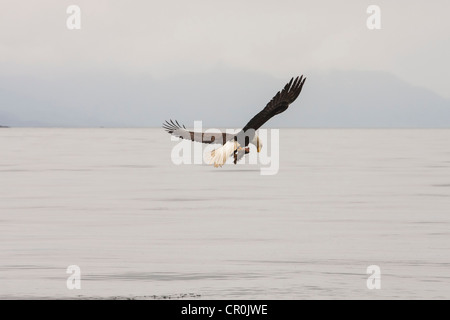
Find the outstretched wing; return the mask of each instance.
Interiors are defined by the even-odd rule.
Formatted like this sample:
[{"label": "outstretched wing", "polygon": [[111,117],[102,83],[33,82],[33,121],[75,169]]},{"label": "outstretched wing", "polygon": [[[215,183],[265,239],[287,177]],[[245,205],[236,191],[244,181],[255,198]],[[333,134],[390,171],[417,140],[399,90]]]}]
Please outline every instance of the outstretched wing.
[{"label": "outstretched wing", "polygon": [[291,103],[293,103],[299,95],[302,89],[304,83],[306,79],[302,77],[293,78],[286,85],[282,90],[278,92],[266,106],[266,107],[251,119],[246,125],[243,129],[244,132],[250,129],[257,130],[266,122],[274,116],[285,111]]},{"label": "outstretched wing", "polygon": [[175,121],[169,120],[171,121],[165,121],[162,126],[167,132],[179,138],[190,140],[207,144],[216,143],[223,144],[235,136],[230,134],[217,132],[218,133],[211,133],[195,132],[187,130],[185,126],[179,124],[176,120]]}]

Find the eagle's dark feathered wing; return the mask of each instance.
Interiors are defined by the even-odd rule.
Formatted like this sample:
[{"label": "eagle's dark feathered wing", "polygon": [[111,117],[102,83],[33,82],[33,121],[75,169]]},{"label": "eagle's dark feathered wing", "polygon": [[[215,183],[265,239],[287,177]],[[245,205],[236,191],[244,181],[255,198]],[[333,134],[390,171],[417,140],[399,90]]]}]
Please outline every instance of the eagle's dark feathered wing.
[{"label": "eagle's dark feathered wing", "polygon": [[216,143],[223,144],[227,141],[231,139],[234,135],[226,133],[219,133],[221,132],[214,133],[196,132],[187,130],[185,126],[180,124],[176,121],[169,120],[171,121],[164,121],[163,128],[169,133],[176,137],[184,139],[207,144]]},{"label": "eagle's dark feathered wing", "polygon": [[[266,122],[274,116],[285,111],[298,97],[301,91],[306,78],[302,77],[292,78],[281,91],[278,92],[266,106],[266,107],[252,118],[240,132],[245,132],[250,129],[257,130]],[[163,127],[166,131],[174,136],[185,139],[208,144],[213,143],[219,143],[224,144],[237,136],[236,134],[222,133],[213,133],[195,132],[187,130],[185,126],[180,124],[176,121],[169,120],[164,123]]]},{"label": "eagle's dark feathered wing", "polygon": [[299,95],[301,91],[306,78],[302,77],[293,78],[286,85],[282,90],[278,92],[266,106],[266,107],[252,118],[245,126],[242,130],[244,132],[250,129],[257,130],[266,122],[274,116],[285,111],[291,103],[295,101]]}]

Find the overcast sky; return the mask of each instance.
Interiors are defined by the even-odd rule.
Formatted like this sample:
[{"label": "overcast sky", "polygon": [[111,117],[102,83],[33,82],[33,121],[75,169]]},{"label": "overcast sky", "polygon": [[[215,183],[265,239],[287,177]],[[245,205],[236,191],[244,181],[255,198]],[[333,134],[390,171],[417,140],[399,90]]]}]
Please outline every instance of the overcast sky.
[{"label": "overcast sky", "polygon": [[[309,77],[320,74],[364,71],[369,77],[372,72],[388,74],[409,86],[422,88],[439,99],[449,100],[450,57],[450,0],[416,1],[370,1],[358,0],[334,1],[328,0],[310,1],[292,0],[270,1],[263,0],[213,1],[209,0],[169,1],[43,0],[39,1],[1,0],[0,21],[0,66],[2,79],[0,89],[17,96],[24,95],[59,104],[63,101],[52,100],[52,94],[58,95],[47,87],[38,92],[32,88],[40,82],[57,83],[77,77],[79,82],[67,83],[65,88],[72,88],[74,96],[79,89],[77,83],[87,86],[90,80],[104,74],[113,74],[117,77],[132,78],[136,76],[163,82],[182,75],[211,75],[217,70],[236,70],[236,76],[243,72],[281,81],[262,81],[259,85],[266,90],[269,84],[277,85],[262,98],[268,99],[292,76],[302,73]],[[66,26],[67,6],[75,4],[81,8],[81,30],[68,30]],[[370,30],[366,27],[367,7],[376,3],[381,9],[381,30]],[[14,115],[14,106],[2,104],[0,111]],[[169,87],[158,87],[162,90],[170,94]],[[9,104],[15,100],[8,96]]]}]

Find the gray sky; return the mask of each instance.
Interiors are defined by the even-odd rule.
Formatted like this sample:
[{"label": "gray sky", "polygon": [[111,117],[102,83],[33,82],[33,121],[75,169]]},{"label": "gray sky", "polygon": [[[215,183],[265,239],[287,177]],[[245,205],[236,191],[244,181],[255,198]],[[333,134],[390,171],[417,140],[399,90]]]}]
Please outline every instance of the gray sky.
[{"label": "gray sky", "polygon": [[[328,0],[310,1],[291,0],[273,1],[250,0],[244,1],[123,1],[77,0],[9,1],[1,0],[0,23],[0,87],[4,99],[0,108],[0,116],[16,118],[26,122],[36,120],[50,124],[65,121],[52,111],[68,109],[69,118],[85,121],[89,115],[97,119],[106,118],[121,108],[108,109],[107,105],[117,103],[117,96],[111,95],[111,101],[104,97],[107,92],[125,89],[121,100],[130,104],[127,125],[146,125],[140,121],[145,103],[159,121],[177,103],[182,103],[193,112],[202,113],[214,106],[214,100],[225,99],[231,104],[235,104],[232,95],[245,99],[245,91],[235,93],[242,86],[250,87],[250,83],[236,78],[253,80],[255,93],[262,98],[247,98],[246,102],[259,102],[244,114],[253,115],[293,76],[302,73],[308,75],[308,86],[304,89],[324,95],[314,84],[323,86],[338,74],[358,79],[362,76],[381,80],[360,90],[385,92],[386,77],[409,88],[401,91],[405,96],[393,98],[407,105],[419,88],[425,92],[429,102],[449,105],[450,51],[450,4],[449,0],[419,1],[371,1],[351,0],[340,2]],[[164,105],[164,99],[155,96],[173,95],[178,90],[169,84],[181,76],[197,82],[186,85],[195,91],[213,77],[225,74],[228,82],[216,82],[230,89],[223,92],[228,97],[209,95],[209,105],[200,103],[202,95],[183,90],[184,97]],[[71,3],[81,7],[81,30],[67,30],[66,25],[66,9]],[[381,30],[368,30],[366,26],[367,8],[371,3],[381,7]],[[354,100],[349,89],[343,105],[355,105],[365,100]],[[310,104],[301,107],[309,108],[328,103],[309,97]],[[37,108],[35,118],[32,109],[25,110],[33,101],[43,107]],[[120,125],[120,112],[110,120]],[[126,88],[131,81],[142,91]],[[42,108],[47,109],[48,117],[44,118]],[[293,125],[287,120],[278,124]],[[157,121],[149,121],[148,125],[157,125]],[[177,86],[184,86],[184,82],[176,81]],[[163,103],[155,106],[155,101]],[[436,118],[443,115],[438,112]]]}]

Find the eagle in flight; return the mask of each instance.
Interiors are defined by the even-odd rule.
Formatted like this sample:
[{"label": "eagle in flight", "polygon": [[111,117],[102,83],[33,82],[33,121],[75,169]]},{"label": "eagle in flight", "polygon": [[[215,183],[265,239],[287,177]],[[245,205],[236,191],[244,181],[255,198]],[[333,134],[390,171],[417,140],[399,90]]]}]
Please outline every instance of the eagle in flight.
[{"label": "eagle in flight", "polygon": [[233,134],[227,133],[209,133],[188,131],[184,125],[180,125],[177,121],[167,121],[163,124],[163,128],[169,133],[180,138],[208,144],[222,144],[222,146],[212,151],[208,158],[208,162],[216,167],[224,165],[229,157],[234,156],[234,165],[246,154],[250,152],[249,145],[250,143],[256,146],[258,153],[262,149],[262,144],[256,132],[261,126],[274,116],[283,112],[296,100],[300,93],[305,82],[306,78],[302,76],[291,79],[284,88],[275,95],[262,111],[257,114],[237,133]]}]

